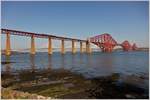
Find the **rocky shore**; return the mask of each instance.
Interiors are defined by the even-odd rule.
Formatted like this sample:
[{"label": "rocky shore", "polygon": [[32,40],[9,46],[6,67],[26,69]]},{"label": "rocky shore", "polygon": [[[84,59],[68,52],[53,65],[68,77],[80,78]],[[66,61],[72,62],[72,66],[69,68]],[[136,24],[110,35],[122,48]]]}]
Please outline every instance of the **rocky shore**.
[{"label": "rocky shore", "polygon": [[[103,77],[99,77],[91,79],[87,79],[81,75],[80,74],[76,74],[64,69],[54,70],[46,69],[48,70],[32,71],[21,71],[17,73],[13,74],[9,73],[2,73],[2,98],[10,99],[12,98],[16,99],[17,98],[21,99],[22,98],[28,98],[33,99],[31,98],[37,99],[39,98],[44,99],[49,98],[49,99],[53,98],[68,99],[92,99],[90,98],[97,99],[106,98],[110,99],[114,98],[115,99],[126,99],[124,98],[133,99],[147,99],[149,98],[148,93],[148,89],[146,90],[135,85],[129,84],[125,82],[121,81],[119,81],[120,77],[120,73],[113,73],[112,75]],[[17,91],[22,91],[20,92]]]},{"label": "rocky shore", "polygon": [[1,99],[53,99],[49,97],[40,96],[42,95],[32,94],[27,92],[23,92],[9,89],[10,88],[3,88],[2,86],[1,91],[1,96],[2,94]]}]

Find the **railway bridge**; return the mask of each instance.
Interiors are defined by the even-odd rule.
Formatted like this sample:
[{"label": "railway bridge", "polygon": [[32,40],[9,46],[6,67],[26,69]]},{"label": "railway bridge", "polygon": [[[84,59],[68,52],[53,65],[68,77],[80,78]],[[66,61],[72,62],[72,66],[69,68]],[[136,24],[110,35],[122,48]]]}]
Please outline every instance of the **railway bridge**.
[{"label": "railway bridge", "polygon": [[92,43],[96,45],[104,52],[112,52],[114,47],[119,45],[120,46],[122,47],[124,51],[136,50],[137,48],[136,44],[132,44],[134,45],[132,47],[131,45],[127,40],[120,44],[115,41],[111,36],[110,34],[106,33],[96,36],[89,38],[85,40],[72,38],[58,36],[45,34],[42,34],[30,32],[21,31],[8,29],[1,29],[1,32],[2,34],[6,34],[6,47],[5,54],[7,55],[11,55],[11,46],[10,35],[16,35],[28,37],[31,37],[31,45],[30,52],[31,54],[35,54],[36,52],[35,42],[35,38],[44,38],[48,39],[48,54],[52,54],[53,50],[52,52],[52,39],[60,40],[61,42],[61,53],[64,54],[65,54],[65,41],[71,41],[72,43],[72,52],[73,54],[76,53],[76,47],[75,43],[78,42],[80,42],[80,52],[82,53],[84,52],[83,47],[83,43],[87,44],[86,45],[85,49],[86,53],[91,53],[92,51],[91,47],[90,46],[91,42]]},{"label": "railway bridge", "polygon": [[102,51],[105,52],[112,52],[114,47],[116,46],[120,46],[124,49],[122,50],[125,51],[137,50],[137,47],[135,43],[132,45],[128,42],[128,40],[123,41],[122,43],[118,43],[110,34],[106,33],[99,35],[92,37],[91,37],[89,41],[94,44],[101,48]]}]

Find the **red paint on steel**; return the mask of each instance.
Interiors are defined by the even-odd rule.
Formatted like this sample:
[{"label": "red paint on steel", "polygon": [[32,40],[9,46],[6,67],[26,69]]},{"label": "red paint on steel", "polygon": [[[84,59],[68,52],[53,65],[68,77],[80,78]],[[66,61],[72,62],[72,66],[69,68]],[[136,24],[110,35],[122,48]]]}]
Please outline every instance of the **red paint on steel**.
[{"label": "red paint on steel", "polygon": [[[90,38],[89,41],[94,44],[101,48],[102,51],[105,52],[112,52],[114,47],[118,45],[121,46],[122,46],[122,47],[124,51],[137,50],[137,48],[136,43],[135,45],[134,43],[132,47],[131,45],[126,39],[122,44],[118,44],[114,38],[113,40],[113,38],[110,34],[106,33],[100,35],[98,35]],[[6,34],[8,32],[12,35],[28,36],[31,37],[33,36],[39,38],[47,38],[51,37],[53,39],[66,40],[73,41],[71,40],[82,42],[87,42],[87,40],[83,40],[79,39],[70,38],[58,36],[45,34],[41,34],[30,32],[21,31],[6,29],[1,29],[1,32],[2,34]]]},{"label": "red paint on steel", "polygon": [[130,43],[126,40],[120,45],[122,46],[124,51],[128,51],[132,50],[132,47]]},{"label": "red paint on steel", "polygon": [[138,49],[135,43],[132,45],[132,50],[137,50]]},{"label": "red paint on steel", "polygon": [[107,33],[103,33],[105,34],[98,35],[90,38],[90,42],[96,45],[101,48],[102,51],[105,52],[112,52],[114,47],[119,45],[120,47],[121,45],[124,51],[136,50],[137,46],[134,44],[132,47],[130,44],[127,40],[122,43],[123,44],[118,44],[115,39],[113,39],[111,35]]}]

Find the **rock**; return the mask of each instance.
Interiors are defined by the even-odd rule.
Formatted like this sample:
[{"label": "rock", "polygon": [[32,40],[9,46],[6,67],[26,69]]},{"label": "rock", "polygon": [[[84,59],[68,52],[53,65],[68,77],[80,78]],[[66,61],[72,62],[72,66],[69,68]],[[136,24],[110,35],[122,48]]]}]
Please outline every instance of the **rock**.
[{"label": "rock", "polygon": [[17,78],[16,81],[19,82],[21,80]]},{"label": "rock", "polygon": [[46,82],[47,80],[48,82],[48,78],[42,78],[42,81]]},{"label": "rock", "polygon": [[88,80],[83,83],[87,84],[91,84],[91,81]]},{"label": "rock", "polygon": [[45,85],[56,84],[66,82],[64,81],[59,80],[57,81],[51,81],[43,82],[39,82],[36,84],[32,84],[32,86],[40,86]]},{"label": "rock", "polygon": [[45,99],[45,97],[43,96],[37,96],[37,99]]},{"label": "rock", "polygon": [[64,81],[65,80],[72,78],[73,77],[64,77]]},{"label": "rock", "polygon": [[112,80],[115,81],[119,79],[120,75],[119,73],[113,73],[111,77]]},{"label": "rock", "polygon": [[64,86],[65,88],[69,88],[74,87],[74,84],[70,83],[66,83],[68,84],[64,84]]},{"label": "rock", "polygon": [[13,90],[6,88],[2,88],[2,98],[5,99],[26,99],[24,98],[29,99],[52,99],[49,97],[45,97],[40,95],[27,93],[28,92],[24,92]]},{"label": "rock", "polygon": [[3,65],[4,64],[16,63],[14,62],[10,62],[4,61],[0,63]]},{"label": "rock", "polygon": [[136,98],[136,97],[130,94],[127,94],[125,95],[127,99],[128,98],[132,99]]},{"label": "rock", "polygon": [[35,76],[35,78],[39,79],[43,77],[41,76]]}]

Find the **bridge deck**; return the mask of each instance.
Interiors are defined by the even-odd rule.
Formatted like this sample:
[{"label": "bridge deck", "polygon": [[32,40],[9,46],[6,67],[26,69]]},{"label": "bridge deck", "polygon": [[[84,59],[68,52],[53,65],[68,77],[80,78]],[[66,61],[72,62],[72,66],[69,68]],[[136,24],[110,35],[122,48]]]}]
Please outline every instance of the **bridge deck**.
[{"label": "bridge deck", "polygon": [[44,34],[35,33],[31,32],[20,31],[16,30],[5,29],[1,29],[1,33],[3,34],[7,34],[5,33],[10,32],[11,35],[15,35],[24,36],[30,37],[33,36],[39,38],[47,38],[51,37],[53,39],[63,40],[67,40],[72,41],[72,40],[80,42],[81,40],[81,42],[85,42],[88,40],[83,40],[79,39],[71,38],[64,37],[52,35]]}]

